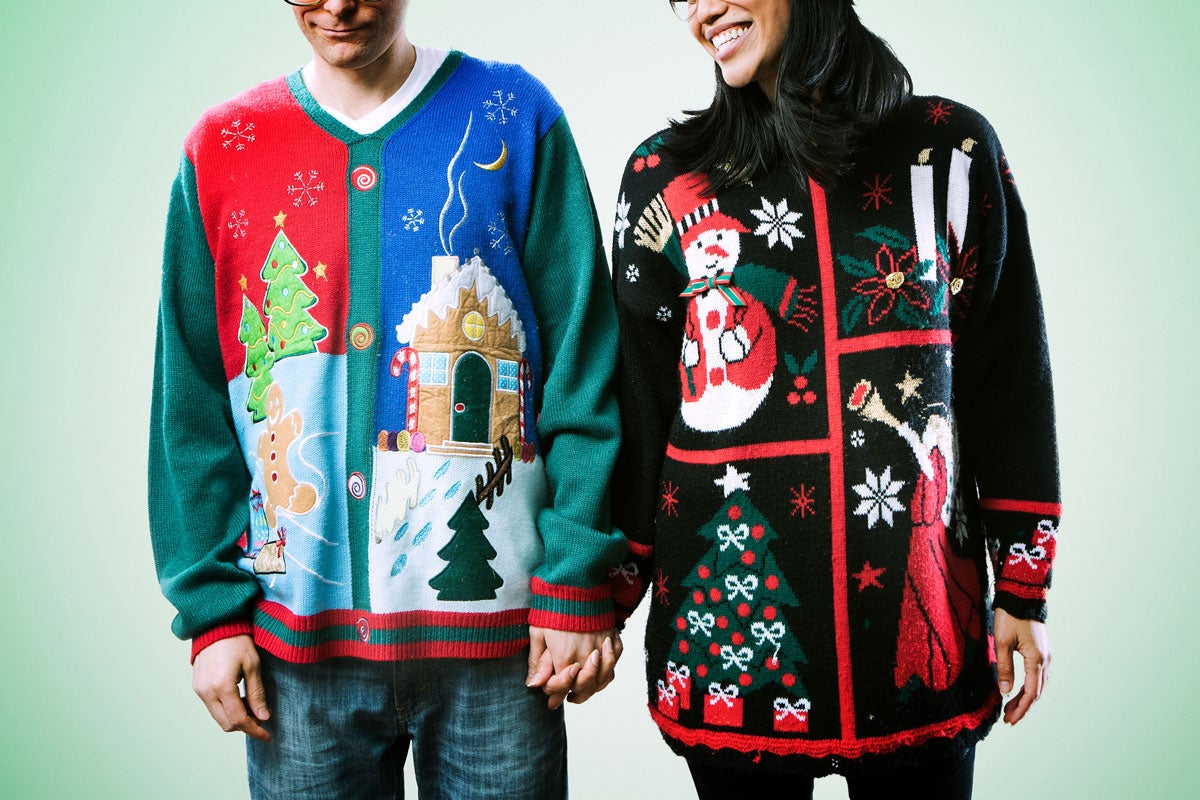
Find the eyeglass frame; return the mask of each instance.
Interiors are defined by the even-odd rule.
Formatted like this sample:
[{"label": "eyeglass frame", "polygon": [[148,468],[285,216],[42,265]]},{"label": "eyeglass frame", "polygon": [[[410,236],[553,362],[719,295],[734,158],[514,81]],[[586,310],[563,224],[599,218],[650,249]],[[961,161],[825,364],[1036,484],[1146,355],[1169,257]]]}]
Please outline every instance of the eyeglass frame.
[{"label": "eyeglass frame", "polygon": [[698,4],[698,0],[667,0],[672,11],[677,18],[685,22],[691,19],[694,15]]},{"label": "eyeglass frame", "polygon": [[[309,8],[320,6],[326,1],[324,0],[284,0],[285,3],[294,7]],[[375,3],[383,1],[381,0],[361,0],[364,2]]]}]

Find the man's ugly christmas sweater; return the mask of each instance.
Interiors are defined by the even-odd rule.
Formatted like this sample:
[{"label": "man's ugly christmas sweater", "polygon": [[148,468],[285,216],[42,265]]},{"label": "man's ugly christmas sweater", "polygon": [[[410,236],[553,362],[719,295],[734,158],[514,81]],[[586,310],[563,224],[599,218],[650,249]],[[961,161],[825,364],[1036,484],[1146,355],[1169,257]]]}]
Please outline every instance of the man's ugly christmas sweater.
[{"label": "man's ugly christmas sweater", "polygon": [[624,176],[615,229],[614,276],[622,341],[619,377],[624,439],[614,482],[614,521],[630,539],[630,556],[612,573],[620,613],[628,613],[648,589],[647,675],[651,715],[676,751],[724,765],[845,772],[882,758],[903,759],[924,745],[959,751],[985,734],[999,713],[988,602],[1021,618],[1043,619],[1060,512],[1051,387],[1041,308],[1023,211],[1011,173],[991,126],[972,110],[942,98],[916,98],[865,142],[851,173],[832,185],[802,184],[782,168],[714,195],[703,175],[682,173],[657,135],[638,147]]},{"label": "man's ugly christmas sweater", "polygon": [[207,112],[188,136],[169,211],[156,361],[150,459],[152,537],[162,588],[179,612],[172,629],[198,650],[215,639],[251,631],[258,646],[286,660],[306,662],[332,656],[384,659],[500,657],[518,652],[528,641],[528,624],[567,630],[602,630],[614,621],[606,572],[624,553],[624,539],[609,529],[606,482],[616,455],[618,426],[612,388],[616,324],[604,255],[587,184],[566,120],[544,87],[518,67],[483,62],[452,52],[418,96],[380,131],[363,136],[342,125],[314,102],[299,72],[265,83]]}]

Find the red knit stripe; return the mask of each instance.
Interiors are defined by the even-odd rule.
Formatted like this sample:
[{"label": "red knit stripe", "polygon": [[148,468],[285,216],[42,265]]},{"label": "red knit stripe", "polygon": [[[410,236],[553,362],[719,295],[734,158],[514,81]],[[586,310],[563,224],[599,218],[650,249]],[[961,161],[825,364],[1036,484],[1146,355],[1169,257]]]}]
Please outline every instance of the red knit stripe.
[{"label": "red knit stripe", "polygon": [[[832,353],[838,345],[838,314],[826,312],[823,316],[826,359],[827,410],[830,441],[838,445],[829,449],[830,473],[829,493],[831,502],[833,597],[835,633],[838,669],[841,732],[842,740],[854,740],[856,732],[850,640],[848,567],[846,563],[846,522],[843,435],[840,358]],[[815,181],[810,181],[823,302],[833,304],[837,295],[828,213],[824,191]]]},{"label": "red knit stripe", "polygon": [[508,641],[490,642],[455,641],[438,641],[374,645],[355,640],[341,640],[325,642],[309,647],[298,647],[288,644],[266,630],[256,629],[254,633],[255,644],[280,659],[294,663],[313,663],[332,657],[348,657],[374,661],[391,661],[438,658],[479,659],[511,656],[521,651],[528,643],[527,637]]},{"label": "red knit stripe", "polygon": [[207,647],[218,641],[240,635],[252,635],[253,627],[249,620],[222,624],[200,635],[192,640],[191,655],[190,659],[193,664],[196,656]]},{"label": "red knit stripe", "polygon": [[980,509],[988,511],[1027,513],[1043,516],[1060,517],[1062,508],[1061,503],[1053,503],[1019,500],[980,498]]},{"label": "red knit stripe", "polygon": [[667,457],[680,463],[707,465],[721,464],[732,461],[802,455],[817,455],[829,453],[832,449],[829,440],[799,440],[787,442],[773,442],[754,444],[711,450],[683,450],[668,443],[666,453]]},{"label": "red knit stripe", "polygon": [[483,613],[420,611],[413,611],[381,614],[354,610],[330,610],[307,616],[296,615],[284,606],[274,602],[261,600],[258,609],[293,630],[300,632],[313,631],[336,626],[356,626],[364,619],[372,630],[423,627],[491,628],[524,623],[527,619],[528,609],[512,609],[507,611]]},{"label": "red knit stripe", "polygon": [[592,602],[610,599],[612,595],[612,587],[607,583],[588,589],[571,586],[552,584],[546,582],[534,576],[530,581],[531,590],[535,595],[573,602]]},{"label": "red knit stripe", "polygon": [[915,331],[897,331],[856,337],[836,342],[837,351],[842,354],[915,346],[946,345],[951,344],[951,331],[944,329],[931,329]]},{"label": "red knit stripe", "polygon": [[1020,598],[1030,600],[1046,600],[1048,590],[1045,585],[1037,585],[1000,578],[996,580],[995,588],[997,592],[1005,592]]},{"label": "red knit stripe", "polygon": [[614,612],[610,611],[594,616],[583,616],[559,613],[540,609],[530,609],[528,617],[529,625],[562,631],[581,632],[588,632],[604,630],[615,626],[616,616]]},{"label": "red knit stripe", "polygon": [[937,723],[884,736],[850,740],[844,739],[807,740],[796,738],[778,738],[774,736],[756,736],[738,733],[687,728],[661,714],[653,704],[649,706],[652,718],[665,734],[687,746],[702,745],[713,749],[728,748],[744,753],[766,752],[778,755],[801,755],[817,758],[834,757],[855,758],[869,754],[890,753],[902,747],[916,746],[937,738],[951,738],[965,731],[976,729],[994,715],[1001,700],[998,692],[994,691],[984,708]]},{"label": "red knit stripe", "polygon": [[644,544],[630,540],[628,543],[628,548],[631,553],[639,557],[648,558],[653,554],[654,548],[652,545]]}]

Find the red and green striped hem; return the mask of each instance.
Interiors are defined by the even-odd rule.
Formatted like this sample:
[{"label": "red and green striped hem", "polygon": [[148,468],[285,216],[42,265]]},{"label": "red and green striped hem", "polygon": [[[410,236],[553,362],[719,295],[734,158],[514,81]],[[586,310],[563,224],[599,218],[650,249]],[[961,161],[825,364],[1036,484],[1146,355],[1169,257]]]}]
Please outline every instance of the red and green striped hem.
[{"label": "red and green striped hem", "polygon": [[262,600],[254,615],[254,638],[257,645],[278,658],[295,663],[310,663],[333,657],[348,657],[374,661],[396,661],[435,658],[471,659],[497,658],[515,655],[528,645],[529,608],[486,613],[416,611],[382,614],[349,610],[331,610],[308,616],[296,615],[277,603]]},{"label": "red and green striped hem", "polygon": [[530,625],[557,630],[577,632],[589,632],[608,629],[615,626],[616,619],[612,597],[612,586],[606,583],[589,589],[548,583],[536,577],[531,579],[532,598],[528,621]]}]

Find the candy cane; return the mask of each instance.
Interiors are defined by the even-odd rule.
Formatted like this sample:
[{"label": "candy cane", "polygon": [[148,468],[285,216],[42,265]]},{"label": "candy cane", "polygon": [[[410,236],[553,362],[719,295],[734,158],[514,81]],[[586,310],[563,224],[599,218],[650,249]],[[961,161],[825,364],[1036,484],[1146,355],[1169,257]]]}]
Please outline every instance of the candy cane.
[{"label": "candy cane", "polygon": [[[406,346],[396,352],[390,364],[390,372],[393,377],[400,378],[405,367],[408,367],[407,386],[406,430],[411,433],[417,431],[419,406],[419,355],[416,350]],[[415,374],[416,380],[412,379]]]}]

